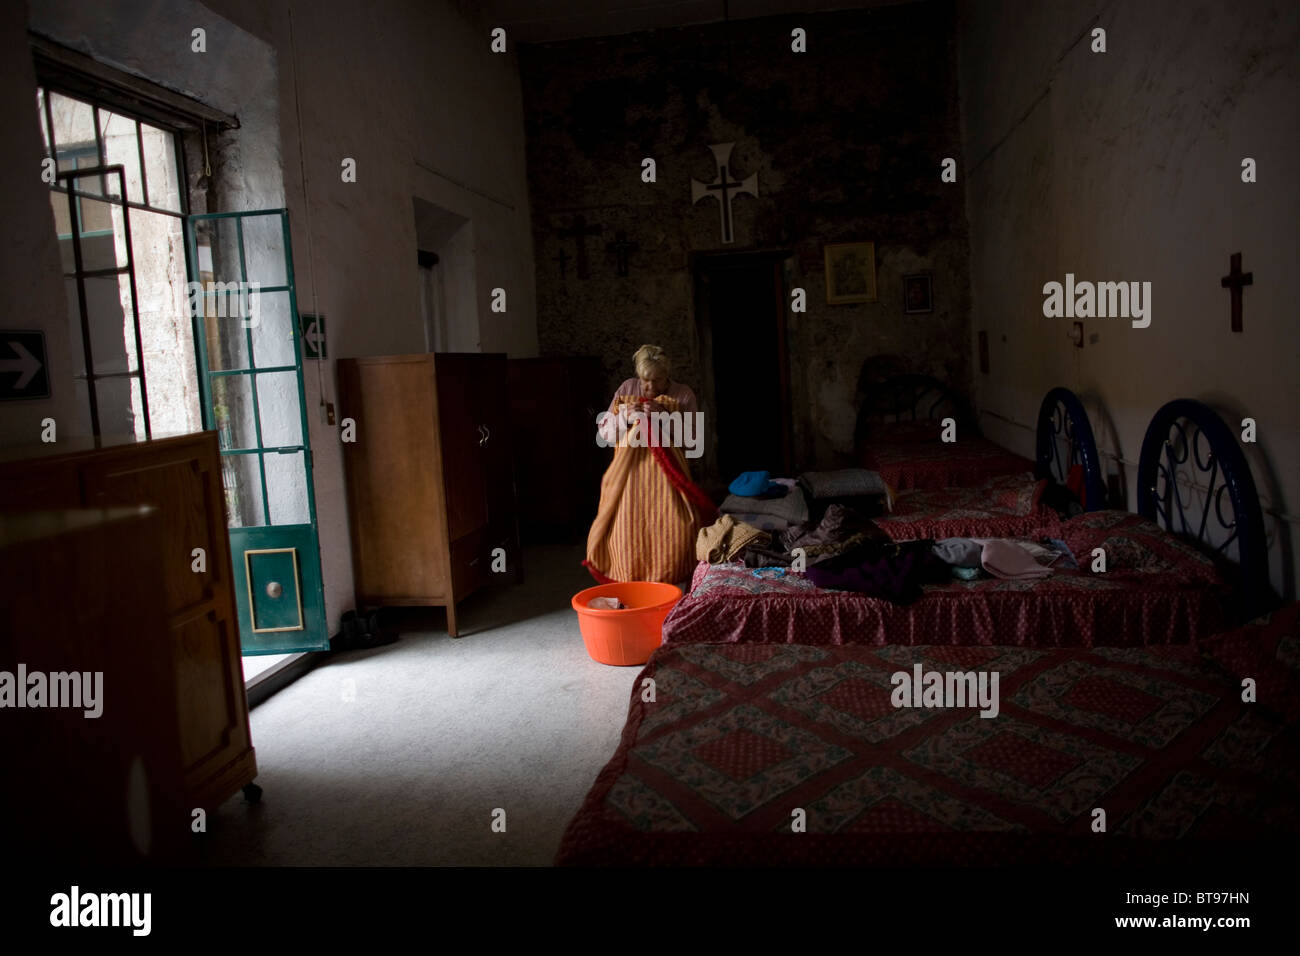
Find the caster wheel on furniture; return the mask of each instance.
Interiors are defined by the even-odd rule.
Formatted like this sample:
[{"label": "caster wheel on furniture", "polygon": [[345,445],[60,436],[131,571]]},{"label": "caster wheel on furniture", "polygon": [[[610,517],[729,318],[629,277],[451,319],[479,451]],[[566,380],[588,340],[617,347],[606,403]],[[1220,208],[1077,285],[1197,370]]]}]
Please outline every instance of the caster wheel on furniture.
[{"label": "caster wheel on furniture", "polygon": [[263,793],[263,789],[258,785],[254,783],[249,783],[242,788],[243,795],[247,802],[251,804],[255,804],[259,803]]}]

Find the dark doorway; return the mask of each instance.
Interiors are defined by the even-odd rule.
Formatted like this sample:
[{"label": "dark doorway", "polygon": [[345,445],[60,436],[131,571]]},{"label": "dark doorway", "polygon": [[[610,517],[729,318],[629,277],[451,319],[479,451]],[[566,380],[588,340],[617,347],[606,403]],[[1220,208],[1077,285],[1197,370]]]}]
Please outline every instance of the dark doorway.
[{"label": "dark doorway", "polygon": [[791,425],[785,315],[784,264],[788,252],[766,252],[700,256],[695,263],[696,313],[699,326],[706,383],[706,434],[710,434],[717,478],[727,484],[744,471],[767,470],[774,475],[789,476],[791,467]]}]

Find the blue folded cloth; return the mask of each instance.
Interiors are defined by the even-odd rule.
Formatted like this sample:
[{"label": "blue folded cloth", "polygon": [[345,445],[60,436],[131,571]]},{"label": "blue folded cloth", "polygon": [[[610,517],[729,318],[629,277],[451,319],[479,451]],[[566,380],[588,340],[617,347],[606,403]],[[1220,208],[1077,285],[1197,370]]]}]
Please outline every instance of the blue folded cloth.
[{"label": "blue folded cloth", "polygon": [[729,485],[729,491],[733,494],[744,497],[757,497],[765,494],[774,485],[770,480],[770,473],[766,471],[749,471],[742,474]]}]

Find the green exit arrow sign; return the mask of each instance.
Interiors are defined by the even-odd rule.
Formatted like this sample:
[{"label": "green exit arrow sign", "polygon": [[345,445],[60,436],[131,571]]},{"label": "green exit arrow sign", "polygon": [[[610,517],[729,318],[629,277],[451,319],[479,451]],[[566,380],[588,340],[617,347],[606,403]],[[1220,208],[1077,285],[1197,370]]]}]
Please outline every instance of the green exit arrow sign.
[{"label": "green exit arrow sign", "polygon": [[300,313],[300,328],[303,345],[303,359],[323,359],[327,357],[326,350],[326,317],[322,314]]}]

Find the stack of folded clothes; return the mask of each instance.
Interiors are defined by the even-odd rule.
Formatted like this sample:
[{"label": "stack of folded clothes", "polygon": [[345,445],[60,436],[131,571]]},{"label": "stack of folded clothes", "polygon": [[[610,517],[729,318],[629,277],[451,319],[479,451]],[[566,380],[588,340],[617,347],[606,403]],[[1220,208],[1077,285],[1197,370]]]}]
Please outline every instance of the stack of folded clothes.
[{"label": "stack of folded clothes", "polygon": [[803,493],[792,479],[771,479],[767,471],[744,472],[729,487],[729,495],[723,502],[719,510],[723,513],[732,515],[736,520],[765,531],[783,531],[794,525],[802,524],[809,519],[808,505]]},{"label": "stack of folded clothes", "polygon": [[837,504],[849,507],[867,517],[883,514],[890,509],[891,493],[878,472],[855,468],[829,471],[805,472],[799,477],[798,483],[808,499],[814,520],[818,519],[831,505]]}]

